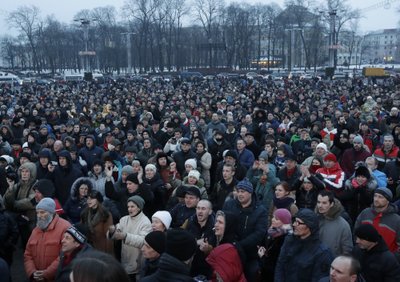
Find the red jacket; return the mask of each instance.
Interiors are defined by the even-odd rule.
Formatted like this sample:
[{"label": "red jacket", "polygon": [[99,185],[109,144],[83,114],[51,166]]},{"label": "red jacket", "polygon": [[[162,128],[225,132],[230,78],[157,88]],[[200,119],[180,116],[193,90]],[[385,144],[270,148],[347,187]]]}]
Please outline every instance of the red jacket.
[{"label": "red jacket", "polygon": [[71,225],[69,222],[61,218],[56,214],[46,230],[44,231],[37,227],[34,228],[26,246],[24,257],[24,266],[28,277],[31,277],[34,272],[38,270],[45,270],[43,275],[46,281],[54,281],[59,261],[59,255],[61,248],[61,241],[65,232]]},{"label": "red jacket", "polygon": [[323,178],[323,182],[327,190],[331,190],[335,191],[336,190],[341,189],[344,187],[345,175],[339,164],[340,163],[335,163],[333,167],[331,168],[323,167],[317,170],[316,173],[321,175]]},{"label": "red jacket", "polygon": [[373,155],[378,161],[379,162],[378,169],[382,169],[385,164],[386,163],[390,161],[396,160],[399,149],[396,145],[393,145],[392,149],[388,152],[383,151],[383,147],[375,150]]}]

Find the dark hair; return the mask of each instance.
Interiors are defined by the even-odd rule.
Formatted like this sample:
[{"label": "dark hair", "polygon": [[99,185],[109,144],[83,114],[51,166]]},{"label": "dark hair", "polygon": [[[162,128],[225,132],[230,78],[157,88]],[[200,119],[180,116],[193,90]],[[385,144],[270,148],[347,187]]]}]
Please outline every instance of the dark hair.
[{"label": "dark hair", "polygon": [[329,202],[332,203],[334,202],[335,196],[334,198],[334,193],[331,191],[325,190],[321,190],[318,194],[318,195],[323,197],[327,197],[329,198]]},{"label": "dark hair", "polygon": [[76,282],[112,282],[116,281],[121,282],[128,282],[130,281],[128,276],[121,264],[114,258],[111,255],[97,251],[89,251],[84,255],[80,258],[75,261],[73,265],[72,270],[73,280]]},{"label": "dark hair", "polygon": [[286,192],[291,192],[290,186],[288,182],[284,181],[282,181],[280,182],[275,185],[275,188],[280,185],[280,187],[281,185]]}]

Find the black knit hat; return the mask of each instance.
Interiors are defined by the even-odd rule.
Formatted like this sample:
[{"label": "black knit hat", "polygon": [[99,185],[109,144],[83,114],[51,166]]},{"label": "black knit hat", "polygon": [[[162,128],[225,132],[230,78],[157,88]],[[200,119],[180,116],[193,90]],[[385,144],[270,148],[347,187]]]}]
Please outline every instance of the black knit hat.
[{"label": "black knit hat", "polygon": [[78,223],[77,223],[66,230],[66,233],[68,233],[73,237],[75,241],[81,244],[83,244],[85,243],[87,239],[87,235],[88,231],[86,226],[84,224]]},{"label": "black knit hat", "polygon": [[38,181],[33,185],[33,190],[36,190],[40,192],[43,196],[44,197],[48,197],[52,198],[53,197],[55,192],[55,188],[53,182],[47,179],[42,179]]},{"label": "black knit hat", "polygon": [[363,176],[367,178],[368,180],[371,176],[369,170],[366,166],[362,165],[360,166],[355,170],[355,174],[356,178],[358,176]]},{"label": "black knit hat", "polygon": [[356,237],[361,238],[359,239],[365,240],[371,242],[376,242],[380,241],[381,237],[381,236],[375,228],[370,224],[362,224],[357,228],[355,229],[355,233]]},{"label": "black knit hat", "polygon": [[139,181],[137,177],[137,173],[133,173],[129,174],[126,178],[126,181],[129,181],[136,184],[139,184]]},{"label": "black knit hat", "polygon": [[238,159],[237,153],[233,150],[228,150],[225,155],[224,157],[231,157],[236,160]]},{"label": "black knit hat", "polygon": [[179,229],[171,229],[167,231],[166,243],[166,247],[165,252],[170,255],[180,260],[181,261],[185,261],[189,259],[193,256],[196,251],[197,247],[196,239],[192,234],[185,230]]},{"label": "black knit hat", "polygon": [[165,251],[166,239],[165,233],[161,231],[152,231],[145,236],[145,239],[146,243],[158,253],[161,254]]},{"label": "black knit hat", "polygon": [[311,210],[306,208],[302,208],[304,209],[300,209],[295,216],[297,218],[301,219],[310,230],[312,234],[313,233],[318,232],[319,228],[319,220],[317,214]]}]

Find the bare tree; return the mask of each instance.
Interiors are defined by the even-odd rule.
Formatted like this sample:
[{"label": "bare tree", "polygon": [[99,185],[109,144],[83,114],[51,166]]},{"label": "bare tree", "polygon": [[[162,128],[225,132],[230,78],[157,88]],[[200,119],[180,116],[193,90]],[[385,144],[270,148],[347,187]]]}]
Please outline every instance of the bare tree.
[{"label": "bare tree", "polygon": [[40,68],[38,60],[36,44],[37,44],[37,33],[39,25],[40,19],[40,11],[38,7],[31,5],[33,6],[22,6],[14,11],[10,12],[7,18],[10,25],[15,28],[19,30],[21,35],[25,37],[30,47],[32,54],[33,63],[33,67],[40,73]]}]

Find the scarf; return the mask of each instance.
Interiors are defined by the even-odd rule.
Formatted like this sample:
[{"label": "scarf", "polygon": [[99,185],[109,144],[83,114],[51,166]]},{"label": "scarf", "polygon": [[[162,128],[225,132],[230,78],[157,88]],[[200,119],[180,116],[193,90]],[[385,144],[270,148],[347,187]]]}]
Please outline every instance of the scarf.
[{"label": "scarf", "polygon": [[356,189],[362,188],[364,186],[368,183],[368,179],[363,183],[359,184],[356,179],[357,178],[353,178],[351,181],[351,185]]},{"label": "scarf", "polygon": [[268,237],[275,238],[285,235],[288,233],[288,230],[281,227],[275,228],[277,227],[270,227],[267,232],[268,236]]},{"label": "scarf", "polygon": [[286,196],[286,197],[279,199],[274,195],[273,197],[273,201],[274,205],[277,209],[284,208],[289,210],[289,207],[294,203],[294,199],[290,197]]}]

